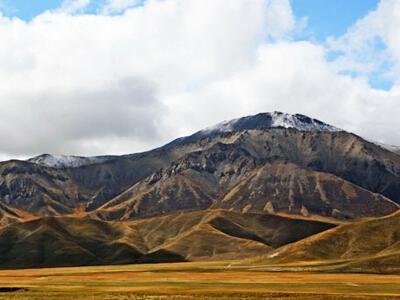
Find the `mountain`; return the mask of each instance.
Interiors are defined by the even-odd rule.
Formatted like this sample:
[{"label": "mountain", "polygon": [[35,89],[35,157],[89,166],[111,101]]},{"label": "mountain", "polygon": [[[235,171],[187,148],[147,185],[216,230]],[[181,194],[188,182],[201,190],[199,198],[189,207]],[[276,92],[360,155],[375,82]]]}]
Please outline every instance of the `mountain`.
[{"label": "mountain", "polygon": [[213,137],[222,134],[232,132],[237,132],[249,130],[269,130],[275,128],[290,128],[302,131],[324,131],[331,132],[342,131],[342,130],[319,120],[300,114],[290,114],[276,111],[272,112],[260,113],[252,116],[248,116],[227,121],[222,122],[218,124],[197,132],[190,136],[176,139],[167,146],[174,146],[194,142],[209,137]]},{"label": "mountain", "polygon": [[[298,214],[314,214],[331,217],[348,218],[356,218],[368,216],[381,216],[398,210],[400,191],[400,157],[352,134],[344,132],[304,132],[293,129],[276,128],[271,130],[249,130],[242,132],[226,133],[182,146],[187,148],[191,145],[197,145],[197,151],[191,152],[134,184],[129,188],[103,205],[95,212],[107,218],[119,218],[126,219],[161,214],[180,210],[203,209],[209,206],[240,210],[247,209],[258,212],[268,211],[283,212]],[[240,200],[246,188],[250,197]],[[264,172],[266,176],[256,176],[258,172]]]},{"label": "mountain", "polygon": [[400,155],[356,135],[303,115],[274,112],[258,114],[221,123],[147,152],[117,156],[88,157],[43,155],[24,161],[13,160],[0,163],[0,267],[36,267],[230,259],[239,259],[257,256],[256,265],[284,264],[295,269],[300,264],[317,266],[319,260],[326,270],[353,271],[361,270],[392,272],[400,263],[398,254],[399,234],[398,214],[400,201]]},{"label": "mountain", "polygon": [[313,267],[313,264],[317,264],[317,266],[330,271],[359,272],[400,273],[400,211],[394,214],[380,218],[367,220],[339,226],[315,235],[295,243],[284,246],[269,254],[253,261],[254,264],[273,265],[294,266]]},{"label": "mountain", "polygon": [[183,138],[178,139],[164,146],[147,152],[120,156],[106,156],[94,158],[41,156],[25,162],[14,161],[2,163],[3,167],[14,171],[0,173],[0,200],[9,207],[30,212],[38,216],[84,213],[107,220],[127,220],[183,211],[201,210],[209,208],[221,208],[242,211],[284,213],[307,216],[318,216],[341,219],[356,219],[361,217],[380,216],[396,211],[400,202],[400,156],[359,137],[317,120],[299,114],[291,115],[278,112],[259,114],[225,122]]},{"label": "mountain", "polygon": [[257,214],[241,214],[219,210],[217,211],[205,211],[159,217],[132,222],[106,222],[90,218],[48,217],[18,224],[13,224],[0,229],[0,264],[1,268],[28,267],[71,266],[144,262],[188,261],[240,258],[263,254],[275,248],[333,227],[333,224]]},{"label": "mountain", "polygon": [[243,148],[234,144],[224,144],[218,143],[205,151],[193,152],[174,163],[167,168],[139,182],[98,209],[95,213],[108,221],[118,219],[125,220],[137,217],[153,216],[187,210],[200,210],[208,207],[230,209],[245,212],[289,213],[307,216],[316,215],[341,219],[352,219],[364,217],[387,215],[399,209],[399,205],[387,198],[369,191],[331,174],[313,171],[287,161],[279,160],[268,161],[258,160],[249,152]]},{"label": "mountain", "polygon": [[74,213],[76,209],[87,201],[88,197],[85,190],[81,189],[68,175],[61,171],[53,168],[45,167],[35,164],[27,162],[14,160],[0,163],[0,194],[1,204],[6,205],[11,209],[17,209],[25,211],[38,216],[61,215]]}]

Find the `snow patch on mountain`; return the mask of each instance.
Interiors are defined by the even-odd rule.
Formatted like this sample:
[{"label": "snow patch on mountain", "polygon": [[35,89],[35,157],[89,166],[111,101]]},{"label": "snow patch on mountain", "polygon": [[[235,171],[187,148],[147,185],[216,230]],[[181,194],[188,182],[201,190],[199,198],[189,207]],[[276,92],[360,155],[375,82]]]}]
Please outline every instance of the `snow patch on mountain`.
[{"label": "snow patch on mountain", "polygon": [[261,113],[256,115],[225,121],[216,125],[205,129],[199,132],[206,134],[214,134],[244,130],[259,129],[284,128],[293,128],[302,131],[328,131],[330,132],[341,131],[341,129],[301,114],[289,114],[275,111],[271,113]]},{"label": "snow patch on mountain", "polygon": [[60,155],[42,154],[44,155],[37,156],[27,160],[30,162],[49,167],[62,169],[63,168],[75,168],[95,164],[101,163],[105,162],[114,158],[114,156],[107,156],[87,157]]},{"label": "snow patch on mountain", "polygon": [[189,136],[179,138],[166,145],[168,147],[172,147],[183,144],[194,142],[203,138],[210,137],[229,132],[236,132],[248,130],[266,130],[276,128],[292,128],[301,131],[323,131],[334,132],[343,131],[343,130],[313,118],[300,114],[289,114],[276,111],[272,112],[260,113],[256,115],[248,116],[223,122],[195,133]]}]

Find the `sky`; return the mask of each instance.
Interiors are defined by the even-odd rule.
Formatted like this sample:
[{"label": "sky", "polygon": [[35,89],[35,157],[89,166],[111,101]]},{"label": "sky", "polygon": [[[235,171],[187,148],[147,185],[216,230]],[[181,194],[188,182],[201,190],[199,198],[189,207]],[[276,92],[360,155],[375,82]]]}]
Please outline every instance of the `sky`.
[{"label": "sky", "polygon": [[400,11],[400,0],[392,0],[194,0],[0,0],[0,140],[0,159],[25,158],[45,153],[84,155],[121,154],[148,150],[221,121],[267,111],[277,111],[306,114],[374,141],[400,145]]}]

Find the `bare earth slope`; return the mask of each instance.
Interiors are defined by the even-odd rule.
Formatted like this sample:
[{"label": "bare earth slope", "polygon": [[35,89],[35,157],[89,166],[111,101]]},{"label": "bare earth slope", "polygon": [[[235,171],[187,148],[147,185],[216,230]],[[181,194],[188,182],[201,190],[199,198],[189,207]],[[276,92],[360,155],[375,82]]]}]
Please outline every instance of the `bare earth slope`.
[{"label": "bare earth slope", "polygon": [[63,215],[73,213],[79,206],[87,201],[88,198],[86,190],[82,189],[67,175],[62,171],[53,168],[45,167],[28,162],[16,161],[0,162],[0,198],[2,203],[12,208],[23,210],[39,216]]},{"label": "bare earth slope", "polygon": [[342,225],[292,244],[280,248],[264,257],[254,260],[255,264],[304,266],[305,263],[324,265],[330,266],[328,269],[332,271],[363,272],[400,273],[400,212],[381,218],[366,220],[349,224]]},{"label": "bare earth slope", "polygon": [[[94,214],[106,220],[126,220],[138,217],[162,215],[162,214],[186,210],[200,210],[208,207],[230,209],[246,212],[288,213],[307,216],[316,215],[341,219],[356,219],[361,217],[378,216],[383,216],[398,210],[400,206],[391,200],[379,194],[370,191],[330,173],[315,171],[310,167],[302,166],[300,161],[296,163],[290,162],[296,159],[264,158],[253,145],[263,144],[259,141],[255,143],[243,143],[237,142],[228,144],[218,143],[203,151],[193,152],[174,162],[169,167],[154,173],[111,200],[98,209]],[[254,132],[250,134],[257,136],[260,132]]]},{"label": "bare earth slope", "polygon": [[[357,195],[369,194],[368,198],[376,200],[385,198],[373,194],[380,194],[397,203],[400,202],[400,157],[393,153],[351,134],[343,132],[303,132],[293,129],[277,129],[268,130],[256,130],[221,134],[212,138],[206,138],[189,145],[177,145],[191,151],[141,180],[134,182],[130,188],[103,204],[99,210],[110,209],[118,217],[126,218],[155,215],[165,210],[172,211],[187,209],[200,209],[222,198],[233,186],[237,185],[249,175],[251,171],[268,163],[279,162],[287,162],[297,166],[298,174],[307,170],[331,174],[331,187],[336,180],[339,192],[344,181],[352,184],[348,190],[358,189]],[[140,208],[143,196],[153,204],[152,211]],[[178,191],[178,199],[183,200],[171,203],[170,191],[174,188]],[[277,185],[277,193],[288,194],[288,187],[284,185]],[[344,216],[357,216],[358,209],[351,212],[344,212]],[[377,206],[369,203],[369,199],[364,199],[366,207]],[[308,197],[315,198],[316,194],[303,193]],[[321,195],[318,201],[324,204],[324,195]],[[316,207],[316,211],[323,211],[325,207]],[[388,213],[395,211],[392,203]],[[263,181],[267,186],[276,182]],[[377,212],[376,216],[380,216],[386,212]],[[120,204],[126,201],[125,210]],[[288,174],[282,174],[281,178],[291,176]],[[187,200],[192,198],[197,200],[191,203]],[[122,216],[120,212],[121,209],[127,212]],[[332,211],[336,203],[332,201]],[[310,177],[318,178],[317,173]],[[178,177],[182,175],[186,178]]]},{"label": "bare earth slope", "polygon": [[291,219],[275,216],[236,213],[217,210],[188,213],[148,219],[134,222],[106,222],[88,218],[48,217],[27,222],[13,224],[0,229],[0,267],[5,268],[23,267],[68,266],[116,264],[147,262],[229,259],[235,259],[264,254],[276,247],[292,242],[333,227],[333,224],[311,221]]},{"label": "bare earth slope", "polygon": [[306,216],[315,215],[340,219],[354,219],[373,216],[383,216],[398,210],[400,206],[382,195],[373,193],[336,176],[328,173],[312,171],[298,166],[289,162],[275,161],[266,164],[254,170],[250,175],[217,201],[213,206],[224,208],[233,208],[243,211],[254,211],[274,213],[283,213],[297,214]]},{"label": "bare earth slope", "polygon": [[270,215],[247,213],[245,214],[220,210],[211,210],[198,212],[176,214],[169,216],[146,219],[142,221],[133,222],[133,226],[143,237],[150,250],[149,255],[151,257],[162,251],[177,253],[187,260],[230,259],[237,259],[241,257],[247,257],[270,250],[333,227],[333,224],[297,219],[293,219]]}]

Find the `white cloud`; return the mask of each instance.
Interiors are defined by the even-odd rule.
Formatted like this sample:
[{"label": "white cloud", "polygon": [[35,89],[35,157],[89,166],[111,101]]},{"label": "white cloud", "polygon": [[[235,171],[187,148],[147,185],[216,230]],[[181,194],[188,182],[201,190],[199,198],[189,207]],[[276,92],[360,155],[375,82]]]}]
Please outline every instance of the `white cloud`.
[{"label": "white cloud", "polygon": [[[167,114],[173,114],[175,109],[163,100],[172,94],[178,94],[221,78],[247,67],[254,59],[254,53],[265,37],[278,31],[284,33],[288,28],[287,24],[271,24],[265,29],[265,12],[271,5],[261,0],[241,1],[222,0],[188,1],[148,1],[143,8],[129,10],[123,15],[114,16],[72,15],[56,12],[47,12],[28,23],[16,19],[0,18],[0,35],[7,43],[0,43],[0,79],[4,84],[0,86],[0,97],[3,109],[0,113],[0,137],[8,139],[9,143],[1,146],[0,152],[12,155],[28,155],[47,152],[85,154],[120,153],[144,150],[174,137],[175,132],[166,132],[160,125]],[[120,86],[120,81],[132,83]]]},{"label": "white cloud", "polygon": [[[247,114],[275,110],[305,113],[378,140],[400,144],[398,113],[399,86],[387,92],[371,89],[366,77],[353,78],[337,74],[337,63],[330,63],[325,59],[328,49],[323,45],[296,41],[291,38],[304,22],[294,18],[289,1],[276,0],[147,0],[143,6],[126,9],[121,15],[72,15],[88,5],[83,2],[64,13],[46,12],[29,23],[16,19],[0,18],[0,36],[4,42],[0,43],[0,96],[2,108],[0,112],[0,138],[9,142],[0,146],[0,156],[26,156],[47,152],[87,155],[109,153],[126,153],[144,150],[222,120]],[[353,50],[348,50],[348,58],[358,49],[355,45]]]},{"label": "white cloud", "polygon": [[400,1],[396,0],[382,0],[376,9],[360,20],[352,27],[348,31],[345,35],[337,39],[332,39],[328,40],[328,45],[332,50],[344,53],[337,62],[340,68],[352,71],[356,71],[366,75],[373,73],[378,73],[388,79],[400,84]]},{"label": "white cloud", "polygon": [[[365,78],[354,79],[346,76],[338,76],[335,70],[335,66],[325,60],[326,51],[323,46],[317,45],[307,42],[292,42],[288,41],[264,45],[259,48],[257,59],[252,67],[244,71],[202,87],[196,91],[171,97],[166,101],[182,109],[170,116],[169,125],[184,120],[185,129],[189,127],[188,131],[180,132],[183,134],[221,120],[221,111],[224,119],[228,119],[258,112],[277,110],[294,113],[301,112],[370,138],[388,142],[400,142],[400,135],[397,129],[400,125],[400,121],[397,117],[399,110],[398,102],[400,91],[395,89],[389,92],[376,90],[370,88]],[[181,103],[188,103],[184,107]]]}]

